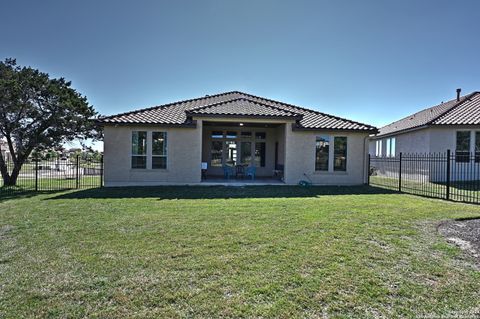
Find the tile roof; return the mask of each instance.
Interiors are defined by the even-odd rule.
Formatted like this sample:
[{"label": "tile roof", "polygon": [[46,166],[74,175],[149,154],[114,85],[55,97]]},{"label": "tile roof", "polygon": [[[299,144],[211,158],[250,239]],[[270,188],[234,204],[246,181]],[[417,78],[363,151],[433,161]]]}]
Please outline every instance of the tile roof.
[{"label": "tile roof", "polygon": [[455,99],[423,110],[387,125],[379,129],[379,134],[376,136],[381,136],[388,135],[404,131],[419,128],[428,125],[465,125],[480,124],[480,92],[474,92],[472,93],[461,97],[459,101]]},{"label": "tile roof", "polygon": [[185,125],[195,125],[188,119],[192,116],[217,116],[240,117],[277,118],[290,118],[298,121],[295,129],[311,129],[352,130],[376,132],[376,128],[372,126],[297,106],[236,91],[219,94],[181,101],[100,118],[99,122],[103,124],[140,124]]},{"label": "tile roof", "polygon": [[437,125],[480,125],[480,92],[476,92],[467,98],[459,105],[454,108],[450,109],[450,111],[443,114],[433,121],[432,124]]},{"label": "tile roof", "polygon": [[198,116],[202,115],[211,116],[211,115],[218,116],[263,117],[272,117],[301,118],[300,115],[289,110],[284,110],[280,108],[245,98],[238,98],[232,100],[220,102],[186,111],[187,115]]}]

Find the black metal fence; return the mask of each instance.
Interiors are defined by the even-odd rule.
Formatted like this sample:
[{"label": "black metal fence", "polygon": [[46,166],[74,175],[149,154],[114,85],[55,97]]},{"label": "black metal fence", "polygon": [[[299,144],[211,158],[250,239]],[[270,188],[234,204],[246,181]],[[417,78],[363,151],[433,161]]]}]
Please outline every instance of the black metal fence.
[{"label": "black metal fence", "polygon": [[[75,157],[66,159],[59,158],[47,160],[42,160],[30,159],[23,164],[16,182],[14,186],[5,185],[3,177],[0,180],[0,195],[9,193],[29,191],[46,191],[93,188],[103,186],[103,157],[99,159],[85,159],[79,155]],[[9,160],[6,162],[8,172],[12,172],[14,167],[13,161]]]},{"label": "black metal fence", "polygon": [[480,153],[458,152],[453,153],[448,151],[444,153],[400,154],[395,157],[377,157],[369,156],[369,184],[373,186],[391,189],[406,193],[417,195],[471,203],[480,204]]}]

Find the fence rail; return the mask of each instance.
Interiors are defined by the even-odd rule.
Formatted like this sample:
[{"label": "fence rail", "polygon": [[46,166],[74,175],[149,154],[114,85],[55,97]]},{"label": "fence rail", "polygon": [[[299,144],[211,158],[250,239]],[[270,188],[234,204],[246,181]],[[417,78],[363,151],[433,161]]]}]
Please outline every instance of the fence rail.
[{"label": "fence rail", "polygon": [[[0,180],[0,194],[4,194],[27,191],[49,191],[75,189],[82,189],[99,187],[103,187],[103,157],[100,159],[85,159],[80,156],[68,159],[61,159],[41,160],[31,159],[25,162],[21,169],[16,182],[14,186],[5,185],[3,177]],[[9,160],[5,163],[10,174],[14,167],[13,161]]]},{"label": "fence rail", "polygon": [[453,153],[449,151],[444,153],[400,154],[395,157],[377,157],[369,156],[369,177],[368,181],[370,185],[395,190],[406,193],[417,195],[471,203],[480,204],[480,153],[457,152]]}]

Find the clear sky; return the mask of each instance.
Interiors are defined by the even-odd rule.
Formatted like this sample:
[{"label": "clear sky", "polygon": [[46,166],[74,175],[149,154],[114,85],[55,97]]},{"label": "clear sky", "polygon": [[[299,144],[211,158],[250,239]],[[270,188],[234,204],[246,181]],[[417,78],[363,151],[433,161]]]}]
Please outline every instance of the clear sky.
[{"label": "clear sky", "polygon": [[423,108],[455,97],[455,89],[460,86],[465,94],[480,89],[480,1],[426,0],[359,0],[304,1],[256,0],[128,1],[0,0],[1,59],[14,56],[20,64],[33,66],[56,77],[63,76],[72,81],[74,87],[84,94],[101,114],[111,114],[193,97],[233,90],[239,90],[312,108],[374,125],[381,126]]}]

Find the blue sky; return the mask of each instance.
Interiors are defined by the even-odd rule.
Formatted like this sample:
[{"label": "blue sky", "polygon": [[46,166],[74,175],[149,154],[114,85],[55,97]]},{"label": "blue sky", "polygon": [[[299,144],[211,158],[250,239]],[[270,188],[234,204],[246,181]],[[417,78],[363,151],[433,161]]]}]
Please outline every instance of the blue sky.
[{"label": "blue sky", "polygon": [[74,87],[84,94],[101,114],[111,114],[193,97],[233,90],[238,90],[316,109],[321,111],[380,126],[428,106],[454,98],[457,86],[465,93],[480,89],[480,42],[477,38],[480,30],[480,1],[363,0],[359,1],[274,1],[270,0],[242,1],[217,0],[175,1],[7,1],[1,0],[0,23],[2,34],[0,58],[15,57],[20,64],[33,66],[56,76],[63,76],[72,81]]}]

